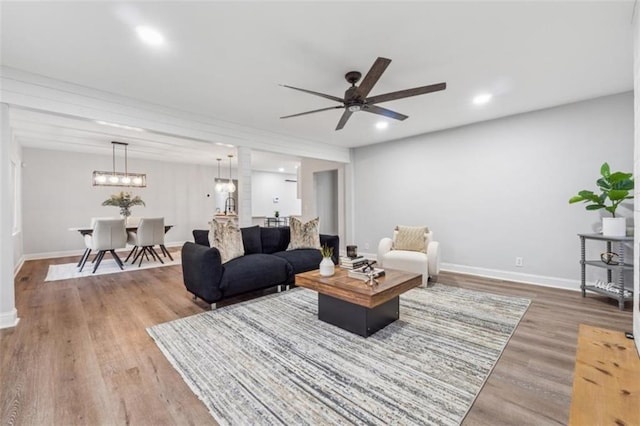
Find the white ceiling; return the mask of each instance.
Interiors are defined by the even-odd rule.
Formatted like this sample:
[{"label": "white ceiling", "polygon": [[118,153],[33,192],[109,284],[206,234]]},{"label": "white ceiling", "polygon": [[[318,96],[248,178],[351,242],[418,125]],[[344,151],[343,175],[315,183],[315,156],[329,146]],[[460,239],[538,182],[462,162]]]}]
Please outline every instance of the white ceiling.
[{"label": "white ceiling", "polygon": [[[93,88],[278,134],[344,147],[357,147],[585,99],[632,90],[632,17],[634,1],[549,2],[195,2],[1,2],[1,65]],[[202,162],[204,158],[212,162],[231,148],[166,135],[116,128],[82,120],[24,110],[11,112],[15,134],[24,145],[74,150],[111,149],[109,141],[127,137],[134,155],[164,158],[169,147],[176,160]],[[336,110],[282,120],[280,116],[336,105],[332,101],[278,86],[287,84],[341,97],[348,86],[343,74],[353,69],[365,74],[378,55],[394,60],[372,91],[373,95],[446,81],[446,91],[386,103],[379,105],[410,116],[403,123],[392,120],[384,132],[374,128],[379,116],[362,112],[354,114],[342,131],[334,130],[342,111]],[[135,26],[150,25],[164,34],[167,44],[157,49],[144,44],[136,37]],[[471,104],[472,97],[481,92],[493,93],[493,101],[482,107]]]}]

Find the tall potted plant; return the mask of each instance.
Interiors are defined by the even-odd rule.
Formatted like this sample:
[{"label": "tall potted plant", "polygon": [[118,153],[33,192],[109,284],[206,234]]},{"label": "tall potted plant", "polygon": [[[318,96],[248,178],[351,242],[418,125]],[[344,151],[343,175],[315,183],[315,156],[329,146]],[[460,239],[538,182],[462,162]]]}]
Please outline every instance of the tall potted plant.
[{"label": "tall potted plant", "polygon": [[624,200],[633,199],[634,182],[632,173],[616,172],[611,173],[609,165],[606,162],[602,164],[600,171],[601,176],[596,182],[601,194],[586,190],[582,190],[577,195],[570,198],[569,203],[583,202],[587,203],[586,210],[595,210],[604,209],[610,213],[613,217],[602,217],[602,233],[606,236],[626,236],[626,219],[623,217],[617,217],[616,212],[617,208]]}]

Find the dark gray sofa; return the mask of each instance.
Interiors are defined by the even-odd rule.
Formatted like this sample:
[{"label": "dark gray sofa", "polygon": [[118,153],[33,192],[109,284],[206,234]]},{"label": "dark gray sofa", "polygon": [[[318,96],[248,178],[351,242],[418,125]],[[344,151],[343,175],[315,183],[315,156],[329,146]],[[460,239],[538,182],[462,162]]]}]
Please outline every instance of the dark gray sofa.
[{"label": "dark gray sofa", "polygon": [[[245,255],[222,264],[218,248],[209,248],[208,230],[193,230],[195,243],[187,242],[182,246],[182,264],[184,283],[189,292],[208,303],[213,303],[248,292],[276,286],[294,284],[296,274],[310,270],[317,269],[322,257],[318,249],[306,249],[286,250],[290,240],[290,231],[288,227],[268,228],[256,226],[241,229],[245,251]],[[320,234],[320,244],[334,248],[333,261],[338,265],[339,237]]]}]

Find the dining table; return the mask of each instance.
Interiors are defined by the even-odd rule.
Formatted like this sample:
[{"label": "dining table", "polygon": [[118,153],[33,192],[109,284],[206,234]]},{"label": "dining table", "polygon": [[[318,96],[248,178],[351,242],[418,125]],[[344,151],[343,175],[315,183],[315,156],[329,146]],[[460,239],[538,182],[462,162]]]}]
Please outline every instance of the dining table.
[{"label": "dining table", "polygon": [[[67,229],[70,231],[74,231],[80,233],[82,237],[93,234],[93,227],[89,226],[84,226],[80,227],[71,227]],[[138,227],[137,223],[136,225],[127,225],[125,228],[127,232],[137,232]],[[173,258],[166,248],[163,243],[160,247],[162,253],[167,256],[173,261]],[[80,267],[84,258],[88,255],[89,249],[86,249],[84,254],[77,267]],[[164,225],[165,235],[174,225]],[[130,254],[125,261],[126,262],[131,254],[135,253],[135,250],[130,253]]]}]

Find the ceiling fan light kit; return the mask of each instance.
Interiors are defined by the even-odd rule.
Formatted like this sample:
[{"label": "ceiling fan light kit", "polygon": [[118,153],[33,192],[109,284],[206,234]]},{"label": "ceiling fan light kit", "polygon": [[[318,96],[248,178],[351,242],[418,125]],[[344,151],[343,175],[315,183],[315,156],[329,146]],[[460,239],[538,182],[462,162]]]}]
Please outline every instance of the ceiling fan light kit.
[{"label": "ceiling fan light kit", "polygon": [[374,104],[445,90],[446,82],[398,91],[375,96],[367,97],[383,73],[391,62],[390,59],[378,57],[358,87],[355,85],[360,79],[362,75],[359,71],[350,71],[345,74],[345,79],[352,85],[345,91],[344,98],[286,85],[282,86],[342,103],[342,105],[335,106],[279,117],[282,119],[300,116],[335,109],[345,109],[335,130],[339,130],[343,128],[353,113],[363,111],[402,121],[409,117],[391,110],[380,107]]}]

